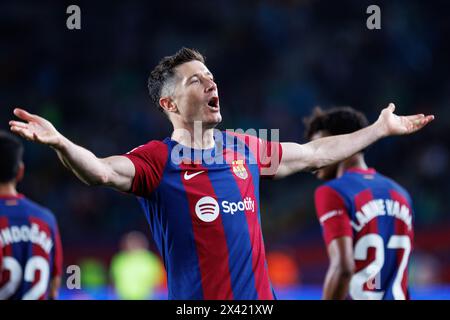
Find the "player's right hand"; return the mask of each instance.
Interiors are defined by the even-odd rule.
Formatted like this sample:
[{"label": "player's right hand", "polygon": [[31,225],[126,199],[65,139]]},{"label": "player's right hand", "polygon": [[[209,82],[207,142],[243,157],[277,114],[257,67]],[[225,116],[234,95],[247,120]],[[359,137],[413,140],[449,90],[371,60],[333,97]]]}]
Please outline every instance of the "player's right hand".
[{"label": "player's right hand", "polygon": [[28,140],[37,142],[48,145],[54,147],[58,147],[62,140],[62,136],[49,121],[39,116],[31,114],[24,110],[19,108],[15,108],[13,114],[25,122],[12,120],[9,123],[11,131],[19,135]]}]

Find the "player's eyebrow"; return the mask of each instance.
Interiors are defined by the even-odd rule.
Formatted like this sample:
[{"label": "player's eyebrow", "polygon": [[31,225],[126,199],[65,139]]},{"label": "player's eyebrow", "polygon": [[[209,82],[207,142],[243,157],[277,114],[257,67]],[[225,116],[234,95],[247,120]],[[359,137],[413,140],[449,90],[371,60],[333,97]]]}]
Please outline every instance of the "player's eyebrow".
[{"label": "player's eyebrow", "polygon": [[[194,77],[199,77],[200,73],[196,73],[192,75],[188,78],[187,78],[186,82],[189,82],[191,78],[192,79]],[[212,79],[214,79],[214,78],[213,74],[209,71],[208,70],[205,74],[209,76],[211,76]]]},{"label": "player's eyebrow", "polygon": [[207,71],[206,73],[209,77],[210,75],[212,79],[214,79],[214,75],[209,71]]}]

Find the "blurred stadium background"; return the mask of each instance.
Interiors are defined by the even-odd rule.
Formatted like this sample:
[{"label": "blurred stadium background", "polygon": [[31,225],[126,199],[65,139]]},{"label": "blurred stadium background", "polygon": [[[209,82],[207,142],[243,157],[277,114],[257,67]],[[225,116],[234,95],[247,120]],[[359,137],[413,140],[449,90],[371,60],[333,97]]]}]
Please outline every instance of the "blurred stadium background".
[{"label": "blurred stadium background", "polygon": [[[1,1],[0,7],[0,129],[7,130],[14,106],[22,106],[51,120],[62,133],[100,156],[123,153],[152,139],[162,139],[170,134],[170,124],[150,102],[146,87],[148,74],[159,59],[183,46],[196,48],[207,56],[207,63],[218,81],[224,120],[220,128],[280,128],[281,141],[304,141],[302,119],[316,106],[349,105],[366,112],[371,121],[375,121],[380,109],[392,101],[396,103],[398,113],[434,113],[438,119],[421,133],[407,138],[390,138],[371,147],[367,153],[368,164],[405,186],[413,196],[416,212],[416,239],[410,274],[413,299],[450,299],[450,207],[449,203],[450,89],[450,6],[447,1],[320,1],[310,0],[242,1],[219,0],[209,1],[42,1]],[[25,142],[26,179],[18,186],[21,192],[53,210],[59,221],[65,255],[65,266],[76,264],[82,268],[82,290],[62,290],[62,299],[116,299],[117,294],[112,283],[110,265],[123,235],[133,230],[141,231],[151,238],[148,226],[137,202],[133,197],[103,188],[89,188],[80,182],[60,164],[54,152],[45,147]],[[322,281],[327,267],[327,258],[313,204],[313,191],[319,184],[312,175],[300,174],[283,180],[261,182],[262,222],[272,281],[280,299],[320,298]],[[66,7],[74,3],[81,7],[82,30],[70,32],[66,27]],[[366,7],[375,3],[381,7],[382,30],[371,31],[366,28]],[[164,281],[156,289],[153,298],[166,299]],[[150,250],[156,249],[150,240]]]}]

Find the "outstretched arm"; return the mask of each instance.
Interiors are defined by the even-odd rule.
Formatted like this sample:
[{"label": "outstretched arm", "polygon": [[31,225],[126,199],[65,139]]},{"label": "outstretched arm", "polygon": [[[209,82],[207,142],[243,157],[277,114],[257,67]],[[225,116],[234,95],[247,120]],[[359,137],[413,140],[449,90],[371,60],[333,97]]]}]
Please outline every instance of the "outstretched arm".
[{"label": "outstretched arm", "polygon": [[377,121],[371,125],[365,128],[349,134],[332,136],[318,139],[302,145],[297,143],[282,143],[283,155],[276,177],[281,177],[301,171],[306,171],[315,170],[335,163],[344,160],[375,142],[381,138],[394,135],[404,135],[413,133],[423,128],[434,119],[433,115],[426,116],[422,114],[407,116],[398,116],[394,114],[395,106],[391,103],[387,108],[383,109]]},{"label": "outstretched arm", "polygon": [[109,186],[121,191],[129,191],[135,174],[135,169],[133,163],[127,158],[123,156],[114,156],[102,159],[96,157],[93,153],[86,149],[75,144],[58,132],[49,121],[39,116],[31,114],[22,109],[16,108],[13,113],[23,121],[15,121],[13,120],[9,122],[11,131],[31,141],[38,142],[50,146],[57,152],[58,156],[64,165],[72,171],[80,180],[89,185],[102,185]]}]

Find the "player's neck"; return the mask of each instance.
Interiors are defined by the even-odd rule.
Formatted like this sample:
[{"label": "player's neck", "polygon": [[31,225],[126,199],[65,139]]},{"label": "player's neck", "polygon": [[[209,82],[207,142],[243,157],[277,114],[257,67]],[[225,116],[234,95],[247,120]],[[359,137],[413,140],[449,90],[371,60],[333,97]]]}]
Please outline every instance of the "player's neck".
[{"label": "player's neck", "polygon": [[354,168],[366,170],[368,169],[368,167],[365,161],[364,157],[362,153],[359,153],[340,163],[339,167],[338,165],[337,176],[338,178],[342,176],[345,172],[347,170],[351,168]]},{"label": "player's neck", "polygon": [[18,195],[18,193],[14,184],[10,183],[6,183],[8,184],[0,184],[0,196],[12,196],[14,197]]},{"label": "player's neck", "polygon": [[191,148],[200,149],[208,149],[213,148],[215,143],[214,140],[214,128],[210,128],[206,129],[196,127],[192,128],[185,127],[181,128],[175,128],[172,134],[171,139],[183,145]]}]

